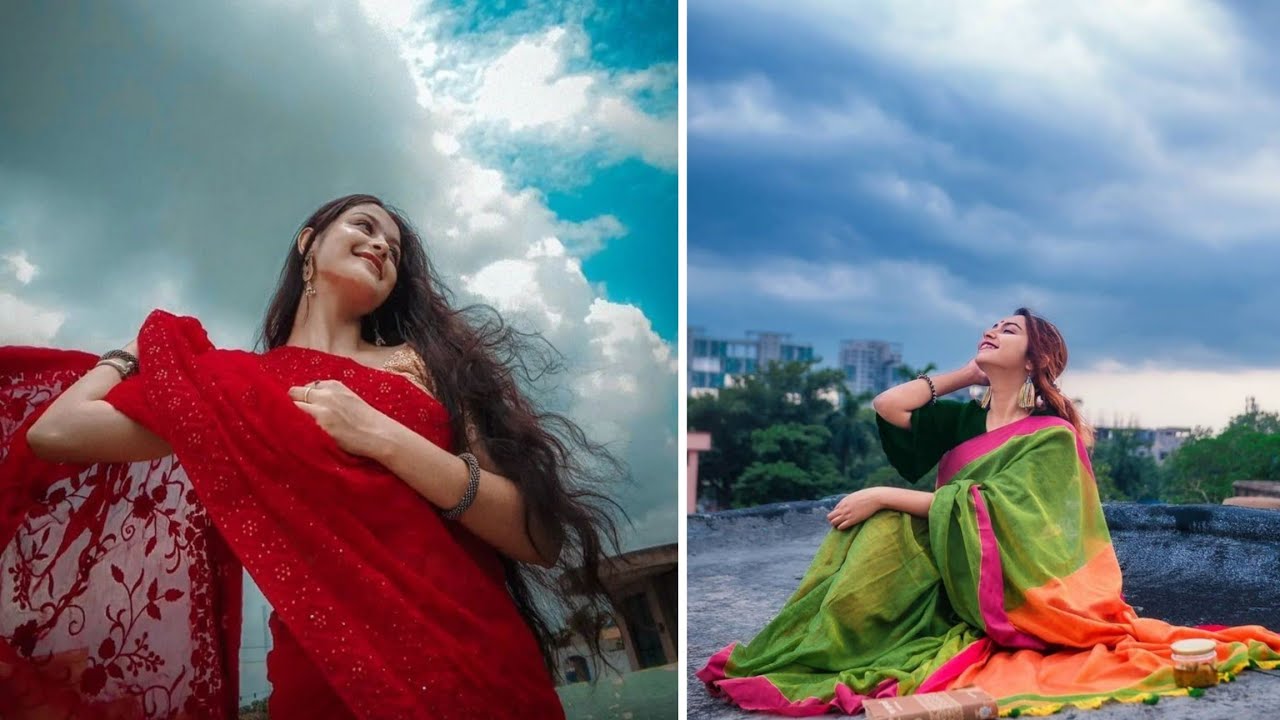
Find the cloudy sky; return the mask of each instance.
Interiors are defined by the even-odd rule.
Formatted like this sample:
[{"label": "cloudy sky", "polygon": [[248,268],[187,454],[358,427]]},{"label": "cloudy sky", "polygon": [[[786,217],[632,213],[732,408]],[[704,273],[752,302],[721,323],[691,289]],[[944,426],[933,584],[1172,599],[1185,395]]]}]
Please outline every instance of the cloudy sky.
[{"label": "cloudy sky", "polygon": [[297,226],[319,204],[350,191],[376,193],[408,213],[461,301],[488,301],[525,328],[541,330],[570,360],[571,413],[599,439],[613,442],[636,476],[623,501],[636,523],[625,539],[629,547],[675,541],[676,521],[677,178],[676,3],[542,3],[535,9],[412,2],[278,0],[252,3],[184,3],[158,12],[151,2],[91,3],[65,13],[39,2],[7,7],[0,41],[0,342],[102,351],[133,337],[149,310],[158,307],[199,317],[219,346],[248,348]]},{"label": "cloudy sky", "polygon": [[1062,381],[1095,423],[1135,420],[1148,425],[1223,425],[1254,394],[1265,409],[1280,410],[1280,85],[1275,79],[1280,60],[1267,48],[1280,29],[1280,7],[1193,1],[1150,3],[967,2],[698,0],[689,2],[689,324],[736,337],[748,330],[788,330],[833,361],[841,338],[880,338],[901,341],[908,363],[959,366],[972,355],[981,329],[1024,303],[1058,323],[1070,344],[1072,366]]}]

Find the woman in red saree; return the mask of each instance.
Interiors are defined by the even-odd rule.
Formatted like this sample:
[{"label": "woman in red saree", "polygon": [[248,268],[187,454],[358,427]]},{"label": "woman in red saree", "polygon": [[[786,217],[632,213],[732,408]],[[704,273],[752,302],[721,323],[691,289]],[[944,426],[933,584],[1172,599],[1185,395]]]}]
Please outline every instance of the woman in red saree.
[{"label": "woman in red saree", "polygon": [[[241,567],[248,571],[274,608],[268,669],[271,718],[424,718],[563,717],[550,670],[550,633],[532,594],[556,563],[580,568],[588,598],[603,599],[598,563],[606,539],[617,544],[605,497],[585,487],[619,466],[570,420],[535,407],[516,384],[537,346],[498,320],[476,325],[452,307],[417,234],[401,214],[370,195],[352,195],[324,204],[304,223],[290,251],[262,330],[263,353],[216,349],[196,320],[155,310],[125,350],[138,358],[136,375],[81,352],[22,347],[0,349],[0,701],[5,718],[226,718],[236,716]],[[604,462],[586,465],[577,450]]]}]

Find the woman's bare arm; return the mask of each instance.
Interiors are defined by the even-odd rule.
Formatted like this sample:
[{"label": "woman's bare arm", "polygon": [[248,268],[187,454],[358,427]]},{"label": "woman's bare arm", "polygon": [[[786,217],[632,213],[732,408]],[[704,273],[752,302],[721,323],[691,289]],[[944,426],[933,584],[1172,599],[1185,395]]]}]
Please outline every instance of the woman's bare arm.
[{"label": "woman's bare arm", "polygon": [[[45,412],[28,430],[27,441],[36,456],[46,461],[83,463],[104,462],[128,462],[148,460],[169,455],[172,451],[167,442],[113,407],[102,399],[122,379],[114,368],[105,365],[94,368],[60,394]],[[137,344],[134,340],[123,348],[136,355]]]},{"label": "woman's bare arm", "polygon": [[889,487],[876,487],[879,504],[882,509],[901,511],[917,517],[928,518],[934,494],[930,492],[901,488]]},{"label": "woman's bare arm", "polygon": [[[872,404],[876,413],[890,424],[905,429],[910,429],[910,420],[912,411],[929,403],[932,397],[928,383],[922,379],[916,379],[888,389],[876,397]],[[942,396],[961,389],[985,382],[985,377],[974,360],[962,368],[949,372],[931,376],[936,394]]]},{"label": "woman's bare arm", "polygon": [[[497,473],[481,442],[473,436],[469,444],[482,469],[477,495],[472,505],[459,519],[463,525],[504,554],[518,561],[552,567],[560,555],[563,539],[531,518],[532,526],[526,520],[525,504],[522,492],[514,482]],[[385,433],[381,450],[375,453],[376,459],[426,499],[439,507],[453,507],[464,495],[469,479],[466,463],[457,456],[437,446],[400,423],[391,420]]]}]

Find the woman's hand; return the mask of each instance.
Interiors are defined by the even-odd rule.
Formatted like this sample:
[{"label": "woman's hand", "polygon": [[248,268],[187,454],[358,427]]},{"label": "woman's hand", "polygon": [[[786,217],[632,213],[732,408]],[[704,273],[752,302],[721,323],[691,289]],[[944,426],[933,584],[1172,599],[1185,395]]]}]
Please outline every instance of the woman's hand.
[{"label": "woman's hand", "polygon": [[975,357],[969,361],[963,369],[964,372],[967,373],[970,380],[970,385],[988,386],[990,383],[988,376],[978,365]]},{"label": "woman's hand", "polygon": [[849,494],[842,498],[829,514],[827,518],[834,528],[840,530],[845,530],[866,520],[879,511],[885,508],[881,492],[882,488],[874,487],[860,490]]},{"label": "woman's hand", "polygon": [[353,455],[370,458],[377,458],[380,447],[387,436],[388,423],[393,422],[389,417],[372,407],[339,380],[319,380],[308,386],[297,386],[289,388],[289,395],[294,401],[296,406],[314,418],[319,425],[334,439],[341,449]]}]

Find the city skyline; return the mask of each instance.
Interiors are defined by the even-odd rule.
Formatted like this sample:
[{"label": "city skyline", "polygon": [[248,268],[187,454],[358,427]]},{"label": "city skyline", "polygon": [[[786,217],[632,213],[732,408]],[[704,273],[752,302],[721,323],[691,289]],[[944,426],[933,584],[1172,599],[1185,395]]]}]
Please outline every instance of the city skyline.
[{"label": "city skyline", "polygon": [[[1221,430],[1230,419],[1249,410],[1251,400],[1254,408],[1269,412],[1280,412],[1280,406],[1268,406],[1258,401],[1259,395],[1251,384],[1254,376],[1248,373],[1237,376],[1236,388],[1242,393],[1239,397],[1214,398],[1214,408],[1218,417],[1224,418],[1219,425],[1179,421],[1185,416],[1175,413],[1150,416],[1150,420],[1144,418],[1141,412],[1127,412],[1108,407],[1094,408],[1081,393],[1073,391],[1069,383],[1072,374],[1069,369],[1064,375],[1067,391],[1079,405],[1080,410],[1091,424],[1101,428],[1118,428],[1139,427],[1152,430],[1167,429],[1189,429],[1199,427]],[[736,338],[743,341],[753,334],[774,334],[792,339],[793,344],[812,348],[817,368],[842,369],[839,350],[828,355],[804,338],[796,338],[793,332],[777,330],[744,331],[740,333],[709,331],[705,325],[690,324],[688,328],[691,341],[696,337],[723,339]],[[918,358],[912,356],[909,348],[903,347],[901,351],[901,366],[919,369],[933,362],[939,372],[954,370],[961,365],[945,366],[921,353]],[[1117,372],[1110,376],[1104,371],[1099,377],[1119,390],[1135,379],[1131,373]],[[867,341],[902,345],[892,340],[861,338],[836,341],[837,348],[845,343]],[[695,381],[691,374],[687,385],[690,395],[709,386]],[[693,364],[698,355],[691,343],[685,369],[693,374]],[[967,395],[974,395],[977,391],[960,390],[947,397],[962,399]],[[1156,394],[1163,391],[1160,387],[1137,388],[1142,394]],[[1187,382],[1194,383],[1196,379],[1194,374],[1187,373]],[[1103,391],[1108,386],[1106,382],[1098,382]],[[1134,388],[1125,388],[1132,396]]]}]

